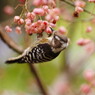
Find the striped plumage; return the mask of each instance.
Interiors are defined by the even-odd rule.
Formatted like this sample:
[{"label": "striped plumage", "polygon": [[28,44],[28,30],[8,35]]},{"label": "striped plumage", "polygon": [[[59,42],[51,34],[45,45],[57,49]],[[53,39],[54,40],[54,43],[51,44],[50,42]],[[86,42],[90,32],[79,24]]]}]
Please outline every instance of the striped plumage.
[{"label": "striped plumage", "polygon": [[33,45],[26,49],[23,54],[17,57],[13,58],[7,60],[6,63],[10,64],[11,63],[40,63],[44,62],[49,61],[57,57],[61,51],[67,47],[68,45],[68,38],[65,36],[61,35],[57,32],[53,32],[55,33],[50,37],[41,39],[38,41]]}]

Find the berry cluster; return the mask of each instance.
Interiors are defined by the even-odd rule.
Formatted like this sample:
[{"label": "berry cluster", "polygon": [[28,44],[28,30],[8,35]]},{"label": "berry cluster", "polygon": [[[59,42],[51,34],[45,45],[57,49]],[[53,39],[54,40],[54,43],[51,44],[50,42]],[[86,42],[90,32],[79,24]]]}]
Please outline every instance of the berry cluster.
[{"label": "berry cluster", "polygon": [[[15,16],[14,19],[14,23],[15,23],[17,27],[15,29],[16,33],[21,33],[21,29],[22,31],[21,27],[23,24],[26,33],[28,33],[30,35],[35,33],[39,35],[39,34],[43,34],[41,33],[46,32],[47,34],[51,34],[52,32],[51,28],[49,27],[54,27],[56,26],[56,22],[59,20],[60,10],[60,9],[56,7],[56,4],[54,0],[47,0],[49,1],[45,0],[34,0],[33,3],[37,8],[35,8],[31,11],[27,11],[20,15],[24,15],[22,16]],[[59,28],[59,32],[61,32],[61,34],[67,33],[66,32],[66,30],[63,26]],[[5,28],[6,32],[11,32],[12,30],[13,29],[9,26],[6,26]]]},{"label": "berry cluster", "polygon": [[74,2],[75,8],[74,16],[77,17],[78,17],[80,13],[84,11],[83,8],[85,7],[86,3],[85,2],[80,0],[77,0]]}]

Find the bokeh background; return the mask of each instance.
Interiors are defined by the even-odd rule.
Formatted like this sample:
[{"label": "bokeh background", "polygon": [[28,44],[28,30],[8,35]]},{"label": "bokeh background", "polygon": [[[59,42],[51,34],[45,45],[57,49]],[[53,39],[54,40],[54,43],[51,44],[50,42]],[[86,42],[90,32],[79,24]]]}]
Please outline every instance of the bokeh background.
[{"label": "bokeh background", "polygon": [[[85,78],[85,74],[89,74],[87,76],[92,78],[92,76],[95,77],[95,27],[95,16],[91,14],[93,13],[94,15],[95,11],[95,3],[90,3],[86,0],[82,0],[86,2],[85,10],[89,11],[91,13],[89,13],[85,11],[79,14],[79,17],[74,17],[73,15],[74,11],[74,7],[66,3],[67,2],[57,0],[57,6],[62,10],[61,15],[59,21],[57,21],[57,24],[55,28],[57,30],[60,26],[64,26],[67,30],[67,35],[70,39],[70,44],[66,50],[62,51],[60,55],[55,59],[49,62],[47,62],[40,64],[34,64],[40,77],[43,84],[49,94],[50,95],[95,95],[95,79],[93,79],[93,84],[86,79]],[[28,64],[15,64],[9,65],[5,64],[5,62],[8,58],[19,55],[10,48],[0,39],[0,95],[43,95],[40,90],[36,82],[35,78],[31,72],[29,67]],[[13,22],[11,21],[15,15],[19,15],[21,13],[22,7],[20,6],[15,9],[15,8],[20,2],[17,0],[0,0],[0,25],[3,27]],[[29,45],[35,41],[35,35],[30,36],[25,34],[26,33],[18,34],[14,32],[10,33],[7,33],[16,43],[24,48],[28,47]],[[91,40],[91,43],[83,46],[78,45],[77,42],[80,38],[89,39]],[[81,90],[81,85],[86,84],[91,86],[85,89],[90,93],[84,94]],[[8,14],[5,9],[6,5],[7,7],[9,6],[13,8],[13,13]],[[92,29],[90,33],[86,32],[87,27],[89,27],[89,25]],[[72,0],[66,0],[72,3],[75,2]],[[34,8],[31,1],[31,8],[33,9]]]}]

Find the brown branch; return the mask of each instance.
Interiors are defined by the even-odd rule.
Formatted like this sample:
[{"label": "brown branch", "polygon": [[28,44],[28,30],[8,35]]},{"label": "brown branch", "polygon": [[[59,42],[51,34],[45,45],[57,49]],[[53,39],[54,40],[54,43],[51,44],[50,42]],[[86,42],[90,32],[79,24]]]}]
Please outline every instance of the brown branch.
[{"label": "brown branch", "polygon": [[8,45],[7,46],[16,52],[21,54],[23,51],[23,49],[14,42],[13,39],[8,36],[6,32],[2,32],[5,31],[1,28],[3,27],[0,27],[0,37],[3,41],[4,42]]},{"label": "brown branch", "polygon": [[45,88],[42,83],[40,78],[33,64],[29,64],[30,69],[31,71],[35,77],[39,87],[40,87],[41,91],[43,94],[44,95],[48,95]]},{"label": "brown branch", "polygon": [[[9,47],[16,52],[20,54],[24,51],[21,47],[16,44],[11,37],[8,36],[6,32],[5,33],[1,26],[0,25],[0,37],[4,43],[8,45],[8,47]],[[48,95],[45,89],[39,76],[37,71],[36,70],[35,66],[31,64],[29,64],[29,65],[31,72],[32,74],[33,72],[33,74],[40,89],[43,94],[44,95]]]},{"label": "brown branch", "polygon": [[[60,0],[62,1],[69,5],[73,7],[74,7],[76,6],[72,3],[66,0]],[[85,12],[94,16],[95,16],[95,14],[94,14],[89,11],[85,9],[84,8],[84,12]]]}]

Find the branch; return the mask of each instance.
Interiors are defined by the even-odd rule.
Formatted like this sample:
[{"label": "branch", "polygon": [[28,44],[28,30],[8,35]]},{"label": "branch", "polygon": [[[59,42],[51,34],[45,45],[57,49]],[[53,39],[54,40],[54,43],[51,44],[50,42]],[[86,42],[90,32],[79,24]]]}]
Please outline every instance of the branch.
[{"label": "branch", "polygon": [[[66,0],[60,0],[62,1],[69,5],[73,7],[75,7],[75,5],[73,3],[69,2]],[[89,11],[85,9],[84,8],[84,12],[85,12],[94,16],[95,16],[95,14],[94,14]]]},{"label": "branch", "polygon": [[[9,46],[7,47],[9,47],[16,52],[20,54],[24,51],[21,47],[16,44],[11,37],[8,36],[6,32],[2,32],[4,31],[0,25],[0,36],[3,42]],[[43,94],[44,95],[48,95],[45,89],[44,88],[44,87],[40,78],[37,71],[36,70],[35,66],[31,64],[29,64],[29,65],[31,72],[32,74],[33,72],[33,74],[40,89]]]},{"label": "branch", "polygon": [[40,87],[40,89],[43,94],[44,95],[48,95],[44,86],[43,87],[43,83],[42,83],[40,78],[33,64],[29,64],[30,69],[33,74],[35,77],[39,87]]},{"label": "branch", "polygon": [[15,51],[16,52],[21,54],[23,51],[23,49],[14,42],[13,39],[8,36],[6,32],[2,32],[5,31],[1,28],[3,27],[0,27],[0,36],[4,43],[5,42],[8,46],[8,47]]}]

